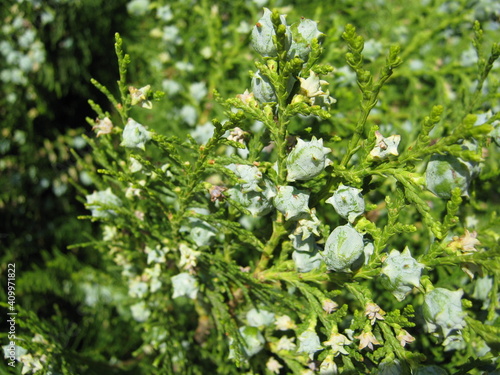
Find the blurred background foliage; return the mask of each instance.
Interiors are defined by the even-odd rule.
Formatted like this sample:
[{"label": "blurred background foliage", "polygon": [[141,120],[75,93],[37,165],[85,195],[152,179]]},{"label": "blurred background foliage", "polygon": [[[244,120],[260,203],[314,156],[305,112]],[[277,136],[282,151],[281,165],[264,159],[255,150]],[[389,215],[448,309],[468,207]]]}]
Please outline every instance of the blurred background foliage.
[{"label": "blurred background foliage", "polygon": [[[113,274],[106,258],[89,249],[69,246],[100,235],[88,221],[78,220],[76,216],[88,213],[77,199],[76,184],[93,190],[88,175],[77,167],[70,148],[90,162],[89,150],[81,134],[94,134],[84,118],[95,116],[87,102],[89,98],[107,108],[107,101],[90,83],[91,77],[112,89],[119,75],[113,45],[115,32],[119,32],[132,59],[128,81],[137,88],[150,84],[167,95],[155,105],[154,113],[137,109],[134,118],[161,133],[193,136],[200,144],[211,135],[211,118],[222,115],[222,109],[214,101],[214,88],[225,98],[240,94],[251,85],[247,72],[254,69],[255,54],[249,47],[249,34],[263,7],[278,7],[294,21],[301,16],[320,21],[319,29],[326,34],[324,61],[336,68],[328,78],[330,91],[337,101],[329,121],[306,119],[308,126],[317,126],[323,134],[344,136],[352,129],[360,99],[355,80],[345,61],[346,47],[341,38],[345,24],[352,23],[365,38],[365,55],[371,71],[379,69],[391,44],[401,43],[404,63],[384,90],[370,120],[380,125],[382,133],[398,132],[403,140],[412,138],[420,122],[434,104],[445,105],[447,124],[462,116],[468,110],[481,114],[500,111],[498,65],[483,91],[490,99],[479,109],[469,98],[476,85],[477,57],[471,43],[473,20],[479,20],[484,30],[485,51],[500,31],[500,5],[494,0],[424,1],[377,0],[367,2],[352,0],[323,1],[209,0],[172,1],[128,0],[12,0],[2,2],[0,40],[0,110],[1,126],[0,149],[0,214],[1,268],[4,276],[8,262],[16,264],[17,304],[30,316],[18,328],[20,336],[30,340],[36,333],[46,339],[61,371],[81,374],[138,373],[142,358],[134,358],[133,352],[141,343],[141,332],[135,328],[129,311],[123,311],[119,297],[127,293],[118,273]],[[488,150],[491,156],[486,179],[478,182],[478,195],[469,215],[480,213],[486,229],[492,212],[499,203],[498,148],[493,145]],[[25,347],[34,351],[42,350],[44,343],[30,342]],[[5,287],[0,289],[1,301],[6,300]],[[1,336],[3,345],[6,330],[2,328]],[[210,359],[202,358],[199,363],[210,363]]]}]

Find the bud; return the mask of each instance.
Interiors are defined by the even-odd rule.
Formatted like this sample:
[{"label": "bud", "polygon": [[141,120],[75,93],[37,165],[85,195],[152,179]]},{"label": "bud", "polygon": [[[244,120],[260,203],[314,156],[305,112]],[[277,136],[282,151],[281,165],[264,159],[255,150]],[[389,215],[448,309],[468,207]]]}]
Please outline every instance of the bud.
[{"label": "bud", "polygon": [[438,326],[441,328],[445,337],[449,335],[452,330],[457,329],[461,329],[465,327],[464,317],[465,315],[462,309],[461,299],[463,294],[463,290],[458,290],[453,292],[447,289],[441,288],[436,288],[425,295],[425,298],[423,306],[423,315],[428,324],[428,328],[432,333],[436,330]]},{"label": "bud", "polygon": [[392,250],[384,262],[382,269],[382,285],[394,295],[398,301],[402,301],[411,291],[414,287],[418,287],[420,283],[421,270],[425,267],[419,263],[412,257],[408,247],[406,247],[402,253],[396,250]]},{"label": "bud", "polygon": [[426,185],[429,190],[440,198],[447,199],[451,197],[452,190],[458,187],[461,191],[463,196],[468,196],[468,189],[471,178],[470,171],[467,165],[458,159],[450,155],[433,155],[428,163],[426,171]]},{"label": "bud", "polygon": [[122,136],[122,141],[120,145],[126,147],[132,148],[136,147],[145,150],[145,143],[151,139],[151,133],[142,125],[138,123],[133,119],[129,118],[127,123],[123,131]]},{"label": "bud", "polygon": [[274,205],[276,209],[284,214],[286,220],[298,220],[307,217],[310,212],[308,205],[309,197],[309,193],[304,191],[299,190],[292,186],[279,186],[278,191],[274,199]]},{"label": "bud", "polygon": [[288,174],[286,179],[289,181],[302,180],[309,180],[319,175],[330,162],[325,156],[332,151],[328,148],[323,147],[323,139],[317,140],[314,136],[311,141],[304,141],[299,138],[297,144],[288,156],[286,162]]},{"label": "bud", "polygon": [[349,225],[344,225],[336,228],[329,236],[325,244],[325,248],[322,254],[323,257],[328,269],[334,271],[345,271],[362,255],[364,250],[363,237],[353,228]]},{"label": "bud", "polygon": [[345,186],[341,184],[331,198],[330,198],[325,202],[332,204],[335,210],[341,217],[346,218],[352,223],[356,218],[364,213],[365,207],[365,203],[363,198],[361,194],[359,193],[363,190],[348,186]]}]

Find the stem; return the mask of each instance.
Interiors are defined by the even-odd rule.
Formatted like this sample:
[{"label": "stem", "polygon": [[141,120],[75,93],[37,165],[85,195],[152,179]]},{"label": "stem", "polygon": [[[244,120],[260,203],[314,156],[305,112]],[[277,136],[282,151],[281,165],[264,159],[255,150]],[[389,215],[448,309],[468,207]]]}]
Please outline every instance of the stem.
[{"label": "stem", "polygon": [[280,242],[282,237],[287,233],[283,225],[283,215],[278,211],[276,220],[273,223],[273,232],[270,239],[267,242],[263,250],[263,252],[254,272],[254,275],[257,276],[260,272],[266,268],[269,262],[273,256],[272,254]]}]

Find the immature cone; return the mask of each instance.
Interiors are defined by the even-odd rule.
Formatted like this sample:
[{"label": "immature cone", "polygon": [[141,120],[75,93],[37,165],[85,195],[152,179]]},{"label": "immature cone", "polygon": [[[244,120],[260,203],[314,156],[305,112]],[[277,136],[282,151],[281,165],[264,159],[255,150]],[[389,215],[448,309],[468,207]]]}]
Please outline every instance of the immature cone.
[{"label": "immature cone", "polygon": [[279,186],[278,191],[274,199],[274,205],[278,211],[282,212],[286,220],[298,220],[309,216],[310,212],[308,205],[309,197],[309,193],[299,190],[292,186]]},{"label": "immature cone", "polygon": [[123,131],[122,136],[122,141],[120,145],[126,147],[132,148],[136,147],[145,150],[145,143],[151,139],[151,133],[142,125],[138,123],[133,119],[129,118],[127,123]]},{"label": "immature cone", "polygon": [[426,171],[426,185],[429,190],[439,197],[445,199],[450,199],[452,190],[458,187],[461,190],[462,196],[468,196],[468,190],[471,179],[471,174],[468,165],[457,158],[450,155],[433,155],[428,163]]},{"label": "immature cone", "polygon": [[327,154],[331,152],[331,149],[323,147],[323,139],[318,140],[313,136],[311,141],[304,141],[299,138],[297,144],[287,157],[286,161],[287,171],[288,171],[287,178],[288,181],[303,180],[309,180],[319,175],[330,162],[326,157]]},{"label": "immature cone", "polygon": [[308,19],[303,19],[296,23],[292,24],[290,28],[292,35],[292,42],[289,50],[287,55],[288,59],[293,59],[291,58],[298,57],[306,62],[311,51],[311,44],[313,39],[322,39],[324,36],[324,34],[318,30],[318,23],[312,20]]},{"label": "immature cone", "polygon": [[365,207],[365,203],[363,198],[361,194],[359,193],[363,190],[348,186],[345,186],[341,184],[335,192],[332,197],[325,202],[332,204],[336,212],[342,217],[348,219],[352,223],[356,218],[364,213]]},{"label": "immature cone", "polygon": [[[264,13],[261,19],[257,22],[252,31],[251,38],[251,45],[262,57],[277,57],[277,48],[273,40],[273,36],[276,36],[271,17],[273,13],[268,9],[264,7]],[[291,41],[291,33],[289,27],[286,27],[286,44],[285,48],[289,48]],[[280,17],[281,24],[286,26],[286,19],[282,14]]]},{"label": "immature cone", "polygon": [[104,218],[108,218],[116,214],[115,210],[107,209],[102,209],[100,205],[110,205],[119,207],[122,206],[122,202],[117,196],[112,193],[111,188],[107,188],[106,190],[102,191],[98,191],[86,196],[87,204],[87,208],[91,210],[93,217]]},{"label": "immature cone", "polygon": [[255,72],[251,82],[251,88],[255,98],[261,103],[276,102],[277,100],[275,89],[271,83],[268,77],[260,74],[260,71]]},{"label": "immature cone", "polygon": [[398,301],[402,301],[411,291],[414,287],[418,287],[420,283],[421,270],[425,267],[419,263],[412,257],[407,246],[402,253],[396,250],[392,250],[384,262],[382,269],[382,285],[390,291],[395,296]]},{"label": "immature cone", "polygon": [[364,246],[362,237],[354,228],[348,225],[338,227],[331,233],[326,242],[324,251],[322,255],[326,264],[328,269],[334,271],[345,271],[363,254]]},{"label": "immature cone", "polygon": [[441,328],[445,337],[449,335],[452,330],[458,330],[465,327],[465,323],[464,318],[465,314],[462,309],[461,299],[463,294],[463,290],[452,291],[442,288],[436,288],[425,295],[425,298],[423,306],[423,315],[431,331],[435,331],[439,327]]}]

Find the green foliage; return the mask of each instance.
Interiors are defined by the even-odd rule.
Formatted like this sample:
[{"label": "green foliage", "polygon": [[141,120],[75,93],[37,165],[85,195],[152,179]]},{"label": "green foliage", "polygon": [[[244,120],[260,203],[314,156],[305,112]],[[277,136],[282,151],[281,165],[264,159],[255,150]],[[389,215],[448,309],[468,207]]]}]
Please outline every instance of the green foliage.
[{"label": "green foliage", "polygon": [[[50,347],[51,356],[42,359],[51,370],[69,373],[105,373],[108,367],[118,371],[177,373],[266,374],[425,372],[435,367],[448,373],[493,373],[498,366],[499,286],[498,150],[493,133],[498,126],[498,44],[490,43],[494,2],[390,2],[377,8],[348,1],[318,6],[314,13],[322,23],[297,18],[292,9],[265,10],[260,20],[255,4],[199,1],[191,6],[134,0],[127,5],[132,16],[143,20],[123,38],[115,34],[118,77],[116,88],[92,79],[93,85],[111,102],[108,106],[89,101],[98,118],[86,117],[93,131],[82,135],[92,154],[72,150],[79,169],[92,178],[93,186],[74,183],[87,212],[79,219],[97,224],[102,233],[70,248],[99,254],[100,267],[79,269],[77,259],[59,254],[45,259],[47,268],[55,271],[37,286],[43,292],[59,277],[70,279],[75,301],[85,297],[84,311],[99,312],[94,321],[86,314],[83,323],[94,329],[98,319],[114,328],[109,336],[93,331],[100,350],[86,350],[74,359],[76,348],[63,352],[57,339],[53,345],[39,340],[57,335],[30,311],[23,310],[28,351],[42,362],[40,344]],[[123,330],[132,332],[126,346],[118,348],[113,343]],[[23,276],[27,286],[40,273],[36,270]],[[471,40],[476,59],[464,53]],[[133,42],[149,33],[146,45]],[[365,23],[376,12],[378,23]],[[64,287],[54,292],[66,299]],[[252,30],[247,22],[259,19]],[[203,34],[195,25],[205,24]]]}]

